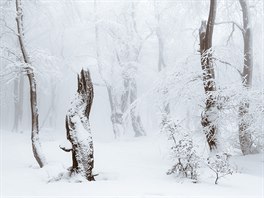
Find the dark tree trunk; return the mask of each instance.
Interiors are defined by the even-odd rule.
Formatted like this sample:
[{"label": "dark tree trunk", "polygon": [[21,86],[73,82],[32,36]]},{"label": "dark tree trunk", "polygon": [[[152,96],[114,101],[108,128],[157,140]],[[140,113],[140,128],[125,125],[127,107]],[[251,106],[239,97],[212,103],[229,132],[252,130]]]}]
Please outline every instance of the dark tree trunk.
[{"label": "dark tree trunk", "polygon": [[[252,40],[251,23],[250,19],[249,6],[247,1],[245,0],[239,0],[242,9],[243,21],[243,30],[242,35],[243,33],[244,47],[244,58],[243,56],[244,63],[243,72],[242,74],[243,82],[242,82],[245,89],[250,89],[252,85],[253,62],[253,53]],[[253,152],[253,147],[252,149],[253,142],[250,129],[249,108],[249,102],[247,98],[245,98],[241,101],[239,109],[239,138],[241,150],[244,155],[249,154]]]},{"label": "dark tree trunk", "polygon": [[217,148],[217,137],[216,139],[217,131],[217,127],[215,122],[217,110],[216,105],[216,98],[214,93],[216,90],[215,80],[214,69],[212,58],[212,51],[211,53],[212,41],[213,31],[215,20],[217,4],[217,0],[210,0],[210,10],[208,20],[209,22],[203,21],[199,30],[200,42],[201,64],[203,72],[203,82],[204,90],[206,95],[205,108],[203,112],[201,121],[206,137],[209,147],[211,151]]},{"label": "dark tree trunk", "polygon": [[38,163],[40,167],[43,167],[46,163],[46,161],[42,152],[41,145],[39,139],[39,130],[38,113],[37,102],[36,81],[32,65],[26,50],[24,41],[23,20],[23,14],[21,0],[16,0],[16,9],[17,15],[16,20],[17,24],[18,38],[21,51],[24,63],[28,65],[25,69],[26,69],[27,75],[29,81],[30,91],[30,103],[31,107],[32,127],[31,139],[32,141],[32,147],[34,156]]},{"label": "dark tree trunk", "polygon": [[93,85],[91,80],[89,71],[82,70],[78,78],[78,88],[76,96],[74,100],[71,105],[72,105],[67,114],[66,119],[66,129],[67,139],[72,143],[72,148],[70,149],[61,148],[65,151],[72,151],[72,162],[71,173],[76,173],[81,175],[89,181],[95,180],[93,175],[92,170],[94,166],[94,157],[93,153],[94,153],[92,136],[90,128],[89,119],[90,112],[93,100]]}]

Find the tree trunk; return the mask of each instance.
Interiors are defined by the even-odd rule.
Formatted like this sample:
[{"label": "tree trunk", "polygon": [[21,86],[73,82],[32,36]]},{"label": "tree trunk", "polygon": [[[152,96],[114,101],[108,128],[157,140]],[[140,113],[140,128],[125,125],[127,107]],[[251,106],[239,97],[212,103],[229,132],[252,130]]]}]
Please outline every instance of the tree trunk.
[{"label": "tree trunk", "polygon": [[123,113],[121,109],[121,111],[119,110],[118,112],[118,105],[115,104],[115,95],[113,94],[113,90],[112,86],[107,85],[107,88],[110,105],[111,111],[111,120],[113,128],[113,130],[115,138],[121,137],[119,136],[124,133],[123,118]]},{"label": "tree trunk", "polygon": [[[161,72],[166,66],[164,59],[164,41],[161,30],[160,25],[160,18],[161,16],[158,9],[158,6],[155,1],[154,4],[155,18],[157,22],[156,33],[158,44],[158,72]],[[170,112],[170,105],[167,99],[168,97],[168,89],[165,87],[162,93],[163,93],[163,98],[164,98],[161,111],[162,115],[162,121],[163,123],[166,119],[167,121],[167,116],[169,116]]]},{"label": "tree trunk", "polygon": [[38,163],[41,168],[46,164],[46,161],[42,152],[41,145],[39,139],[39,129],[38,114],[37,101],[36,84],[36,80],[34,74],[33,68],[25,47],[23,29],[23,16],[22,5],[21,0],[16,0],[16,9],[17,15],[16,20],[17,24],[18,38],[21,51],[24,63],[28,66],[25,67],[27,73],[28,81],[29,79],[30,93],[31,114],[32,120],[32,134],[31,132],[32,147],[34,156]]},{"label": "tree trunk", "polygon": [[99,34],[97,20],[98,20],[97,13],[97,7],[96,0],[94,0],[94,4],[95,20],[95,31],[96,51],[96,55],[98,67],[99,72],[102,79],[103,80],[106,87],[110,105],[111,115],[111,122],[113,127],[114,137],[117,138],[122,134],[123,134],[124,128],[122,119],[123,114],[122,114],[120,110],[119,112],[115,101],[115,96],[113,92],[113,88],[111,84],[107,82],[105,78],[103,77],[102,68],[102,61],[100,48],[99,43]]},{"label": "tree trunk", "polygon": [[157,27],[156,29],[156,33],[158,40],[159,53],[158,66],[158,70],[159,72],[164,68],[166,67],[164,60],[164,44],[161,33],[160,27]]},{"label": "tree trunk", "polygon": [[210,0],[210,10],[208,20],[209,22],[203,21],[199,30],[200,42],[201,64],[203,72],[203,82],[204,90],[206,95],[205,108],[202,114],[201,123],[204,129],[204,134],[205,132],[208,144],[211,151],[217,148],[217,140],[216,135],[217,135],[216,116],[217,112],[216,103],[216,98],[214,94],[216,90],[214,70],[212,58],[212,51],[211,53],[212,41],[213,31],[215,20],[217,4],[217,0]]},{"label": "tree trunk", "polygon": [[[79,174],[85,178],[89,181],[95,181],[94,177],[92,173],[92,170],[94,166],[94,157],[93,153],[94,153],[92,136],[89,121],[89,117],[94,95],[93,90],[93,85],[90,76],[89,70],[82,70],[78,78],[78,88],[76,96],[73,102],[71,103],[72,105],[67,114],[66,119],[66,129],[67,139],[71,142],[72,146],[72,162],[71,173],[75,173]],[[63,150],[68,151],[68,150],[62,148]]]},{"label": "tree trunk", "polygon": [[130,105],[132,105],[131,110],[130,108],[130,113],[132,125],[133,129],[135,133],[135,137],[144,136],[147,134],[145,133],[141,119],[141,117],[137,114],[136,110],[136,106],[133,104],[134,102],[137,98],[137,87],[135,79],[133,78],[130,83]]},{"label": "tree trunk", "polygon": [[[242,35],[243,33],[244,47],[244,58],[243,56],[244,64],[242,76],[243,78],[243,85],[246,89],[250,89],[252,85],[253,62],[253,53],[252,40],[251,23],[250,19],[249,6],[247,1],[245,0],[239,0],[242,9],[243,19],[243,30]],[[249,154],[253,152],[252,148],[253,142],[251,135],[250,127],[249,110],[249,102],[247,98],[245,98],[240,102],[239,113],[239,138],[241,150],[244,155]]]},{"label": "tree trunk", "polygon": [[18,103],[19,97],[19,79],[15,79],[14,84],[14,123],[13,127],[12,132],[17,132],[19,123],[19,111],[18,113],[19,105],[19,101]]},{"label": "tree trunk", "polygon": [[23,108],[24,90],[24,81],[23,76],[19,76],[19,78],[15,79],[14,86],[14,120],[14,124],[12,130],[14,132],[18,132],[18,128],[22,133],[21,127],[20,129],[23,115]]},{"label": "tree trunk", "polygon": [[[166,67],[166,65],[164,61],[164,54],[163,56],[164,50],[164,44],[161,35],[161,31],[159,27],[158,27],[156,31],[156,32],[158,39],[159,53],[158,66],[158,70],[159,72]],[[170,104],[168,100],[168,91],[167,87],[165,87],[162,93],[163,93],[163,97],[165,100],[163,101],[162,108],[162,116],[164,120],[164,116],[169,116],[170,112]]]},{"label": "tree trunk", "polygon": [[[137,84],[136,79],[134,75],[127,75],[129,76],[123,75],[124,81],[124,86],[127,97],[128,102],[125,101],[125,102],[129,108],[129,104],[130,106],[130,115],[131,119],[132,127],[134,131],[134,136],[137,137],[141,136],[145,136],[146,134],[144,130],[140,115],[136,112],[136,106],[134,103],[137,99],[138,98],[137,93]],[[142,46],[142,39],[139,35],[137,29],[137,25],[135,17],[135,6],[133,2],[131,4],[130,14],[127,16],[131,17],[132,22],[131,23],[129,28],[129,21],[130,20],[126,19],[126,25],[127,33],[131,36],[131,40],[138,40],[139,44],[138,46],[128,43],[127,54],[127,56],[128,60],[121,60],[119,57],[119,62],[123,61],[124,65],[126,65],[126,61],[131,62],[137,63],[135,64],[138,65],[139,60],[140,50]],[[123,65],[122,63],[119,65]],[[125,111],[125,109],[122,110]]]}]

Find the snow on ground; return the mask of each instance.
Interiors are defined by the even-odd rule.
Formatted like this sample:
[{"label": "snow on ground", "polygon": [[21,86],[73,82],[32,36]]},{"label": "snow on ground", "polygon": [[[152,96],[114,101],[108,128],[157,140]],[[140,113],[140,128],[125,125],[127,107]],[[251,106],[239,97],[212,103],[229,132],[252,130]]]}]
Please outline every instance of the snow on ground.
[{"label": "snow on ground", "polygon": [[49,136],[42,138],[42,145],[47,158],[50,164],[42,169],[38,168],[31,151],[30,136],[27,134],[18,134],[7,132],[2,132],[1,157],[1,197],[56,197],[116,197],[138,197],[142,198],[167,197],[179,198],[192,197],[221,197],[258,198],[263,197],[263,154],[247,156],[236,156],[232,158],[233,163],[237,165],[238,172],[220,180],[218,185],[214,184],[213,174],[206,169],[202,170],[200,182],[195,184],[187,180],[180,180],[172,176],[167,176],[166,172],[170,167],[170,162],[165,155],[165,151],[160,141],[161,135],[150,137],[134,138],[115,141],[95,141],[95,172],[100,174],[96,178],[97,181],[93,182],[76,183],[65,180],[54,182],[49,181],[65,170],[71,165],[71,154],[64,152],[58,148],[64,138],[61,137]]}]

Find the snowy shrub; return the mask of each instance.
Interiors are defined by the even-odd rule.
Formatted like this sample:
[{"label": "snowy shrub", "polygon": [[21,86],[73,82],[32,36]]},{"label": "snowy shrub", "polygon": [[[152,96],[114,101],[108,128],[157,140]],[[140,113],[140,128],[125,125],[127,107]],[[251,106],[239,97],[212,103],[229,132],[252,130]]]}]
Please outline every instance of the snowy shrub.
[{"label": "snowy shrub", "polygon": [[176,174],[178,176],[184,177],[192,179],[197,180],[199,164],[200,159],[196,152],[193,142],[190,136],[182,131],[184,131],[185,130],[181,130],[181,126],[176,124],[176,123],[171,120],[167,119],[168,120],[163,120],[163,131],[165,131],[168,135],[168,139],[172,142],[171,151],[171,157],[173,161],[174,165],[172,167],[167,173],[168,175],[172,174]]},{"label": "snowy shrub", "polygon": [[218,184],[218,180],[223,177],[227,175],[232,175],[233,171],[233,169],[230,164],[229,161],[229,155],[225,153],[219,153],[221,154],[217,154],[211,157],[207,158],[207,165],[215,174],[216,175],[215,184]]},{"label": "snowy shrub", "polygon": [[179,140],[177,144],[171,148],[174,161],[175,164],[173,166],[167,173],[168,175],[173,173],[178,175],[181,176],[188,178],[188,177],[192,179],[197,180],[198,173],[197,170],[199,167],[199,158],[194,149],[192,139],[191,141],[187,135],[184,139],[180,140]]}]

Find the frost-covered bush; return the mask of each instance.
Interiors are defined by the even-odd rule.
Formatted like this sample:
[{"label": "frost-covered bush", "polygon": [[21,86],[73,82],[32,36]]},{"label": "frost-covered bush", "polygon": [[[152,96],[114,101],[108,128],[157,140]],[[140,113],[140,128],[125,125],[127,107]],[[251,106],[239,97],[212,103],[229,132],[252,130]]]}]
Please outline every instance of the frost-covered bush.
[{"label": "frost-covered bush", "polygon": [[172,120],[166,119],[168,120],[163,120],[163,131],[167,132],[168,138],[172,143],[171,150],[171,157],[173,161],[173,165],[171,169],[167,172],[168,175],[172,174],[176,174],[177,176],[184,177],[192,179],[197,180],[198,174],[198,169],[200,166],[200,159],[196,152],[193,142],[190,136],[182,130],[180,125],[177,124]]},{"label": "frost-covered bush", "polygon": [[233,171],[233,169],[229,162],[229,155],[225,153],[220,153],[208,158],[207,159],[207,165],[215,174],[216,175],[215,184],[218,184],[218,180],[223,177],[227,175],[232,175]]},{"label": "frost-covered bush", "polygon": [[173,167],[169,170],[168,170],[167,174],[177,174],[177,175],[192,179],[197,180],[198,173],[197,169],[199,168],[199,163],[200,159],[195,150],[193,144],[192,139],[191,141],[187,135],[184,139],[179,140],[176,144],[176,145],[171,147],[172,155],[174,163]]}]

